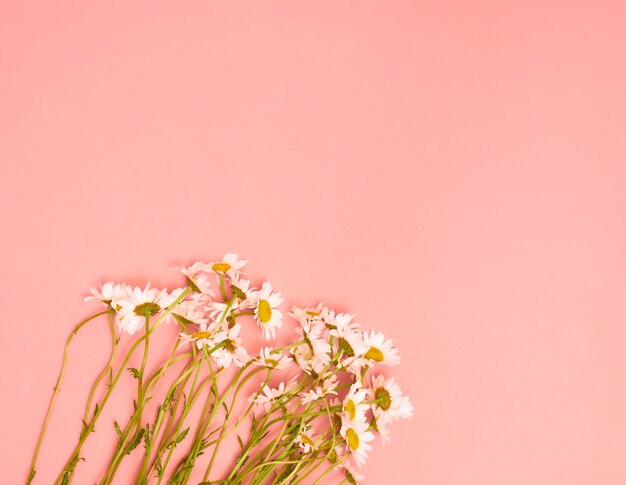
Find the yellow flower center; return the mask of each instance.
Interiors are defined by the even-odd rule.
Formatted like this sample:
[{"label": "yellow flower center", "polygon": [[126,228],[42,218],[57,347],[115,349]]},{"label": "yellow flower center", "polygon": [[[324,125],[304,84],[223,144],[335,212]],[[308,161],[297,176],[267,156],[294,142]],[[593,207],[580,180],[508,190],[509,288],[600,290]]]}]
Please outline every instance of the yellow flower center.
[{"label": "yellow flower center", "polygon": [[385,411],[389,409],[392,403],[392,400],[389,392],[385,387],[380,387],[375,390],[375,399],[378,406]]},{"label": "yellow flower center", "polygon": [[301,434],[301,440],[303,443],[308,444],[312,446],[314,445],[314,443],[308,436],[303,434],[302,436]]},{"label": "yellow flower center", "polygon": [[221,262],[217,262],[212,265],[212,270],[216,272],[223,273],[225,274],[230,268],[231,270],[231,265],[227,263]]},{"label": "yellow flower center", "polygon": [[209,332],[205,331],[201,331],[193,334],[192,337],[194,339],[201,339],[210,338],[211,336],[211,334]]},{"label": "yellow flower center", "polygon": [[356,407],[353,401],[352,400],[348,400],[344,407],[344,411],[348,413],[350,416],[350,420],[354,420],[356,416]]},{"label": "yellow flower center", "polygon": [[338,339],[339,349],[343,351],[344,355],[348,356],[349,357],[353,357],[355,354],[353,348],[350,344],[345,338],[341,337]]},{"label": "yellow flower center", "polygon": [[381,350],[375,347],[371,347],[365,354],[365,358],[376,362],[380,362],[384,360],[384,355]]},{"label": "yellow flower center", "polygon": [[358,435],[351,427],[347,431],[346,435],[348,446],[353,450],[354,450],[358,449],[360,442]]},{"label": "yellow flower center", "polygon": [[225,349],[230,353],[234,353],[236,349],[235,343],[233,340],[229,339],[228,339],[223,342],[224,346]]},{"label": "yellow flower center", "polygon": [[306,313],[307,315],[312,317],[319,316],[319,312],[311,311],[307,311]]},{"label": "yellow flower center", "polygon": [[151,302],[146,302],[136,306],[134,310],[134,314],[141,316],[146,316],[148,317],[154,315],[160,311],[161,307],[157,303]]},{"label": "yellow flower center", "polygon": [[271,367],[275,368],[279,363],[278,361],[270,358],[266,358],[265,361],[266,364]]},{"label": "yellow flower center", "polygon": [[272,308],[267,300],[260,300],[258,304],[258,314],[259,320],[263,323],[267,323],[270,321],[272,314]]}]

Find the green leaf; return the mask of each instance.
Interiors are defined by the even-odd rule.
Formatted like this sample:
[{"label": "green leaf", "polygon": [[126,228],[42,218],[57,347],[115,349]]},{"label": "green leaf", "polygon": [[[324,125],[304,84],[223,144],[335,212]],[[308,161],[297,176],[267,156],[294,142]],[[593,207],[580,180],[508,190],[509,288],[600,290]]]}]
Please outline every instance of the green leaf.
[{"label": "green leaf", "polygon": [[113,382],[113,377],[112,368],[109,368],[109,381],[107,384],[107,390],[110,389],[111,389]]},{"label": "green leaf", "polygon": [[182,442],[186,437],[190,429],[190,427],[187,428],[178,434],[178,435],[173,442],[174,447],[175,446]]},{"label": "green leaf", "polygon": [[243,451],[244,445],[241,437],[237,434],[236,436],[240,446],[242,449]]},{"label": "green leaf", "polygon": [[122,432],[120,427],[116,420],[115,422],[114,420],[114,424],[115,430],[119,438],[123,437],[122,436]]},{"label": "green leaf", "polygon": [[126,454],[130,454],[139,444],[144,436],[145,430],[146,429],[142,428],[135,435],[135,436],[131,442],[127,445],[126,450],[125,449]]},{"label": "green leaf", "polygon": [[147,452],[149,447],[150,441],[150,431],[149,424],[146,424],[144,435],[144,446]]},{"label": "green leaf", "polygon": [[83,426],[80,433],[80,438],[82,439],[87,433],[89,428],[87,423],[84,419],[80,420],[82,421]]},{"label": "green leaf", "polygon": [[255,414],[253,412],[252,417],[251,434],[253,434],[257,426],[257,422]]},{"label": "green leaf", "polygon": [[36,474],[36,471],[33,469],[30,473],[27,481],[27,485],[31,485],[30,484],[34,478]]},{"label": "green leaf", "polygon": [[131,374],[133,377],[139,380],[140,379],[140,375],[139,371],[135,368],[127,368],[127,369]]}]

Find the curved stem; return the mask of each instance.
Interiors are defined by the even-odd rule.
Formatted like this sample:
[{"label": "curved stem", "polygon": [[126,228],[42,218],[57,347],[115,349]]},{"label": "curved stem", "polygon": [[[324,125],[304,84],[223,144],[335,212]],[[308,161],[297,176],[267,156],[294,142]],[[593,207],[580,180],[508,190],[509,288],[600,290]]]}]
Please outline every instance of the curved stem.
[{"label": "curved stem", "polygon": [[[63,469],[55,481],[55,484],[60,484],[71,468],[75,466],[79,458],[80,451],[84,443],[91,432],[112,392],[125,369],[128,362],[140,343],[146,338],[146,333],[131,346],[114,379],[102,400],[101,404],[97,411],[81,435],[77,444],[72,452]],[[179,296],[159,317],[153,326],[149,328],[148,333],[151,333],[158,325],[171,311],[177,305],[178,305],[191,290],[188,286]]]},{"label": "curved stem", "polygon": [[85,324],[94,319],[111,311],[112,310],[108,309],[91,316],[76,325],[68,337],[64,348],[62,364],[60,372],[56,382],[43,425],[39,435],[34,454],[32,460],[28,479],[26,483],[30,484],[34,478],[36,471],[35,466],[49,421],[57,396],[60,391],[60,386],[64,377],[67,364],[67,357],[69,346],[73,338],[77,333]]},{"label": "curved stem", "polygon": [[109,325],[111,334],[112,346],[111,354],[107,364],[97,378],[90,391],[84,414],[84,421],[86,422],[89,418],[91,406],[95,392],[99,384],[112,367],[116,355],[118,339],[116,337],[114,324],[113,311],[109,309]]},{"label": "curved stem", "polygon": [[[118,444],[104,476],[99,483],[102,484],[111,483],[124,457],[124,451],[128,439],[137,431],[140,424],[139,417],[139,403],[138,406],[126,425],[120,438]],[[173,356],[178,346],[178,339],[176,343],[165,362],[165,364],[155,371],[146,381],[142,393],[142,400],[146,400],[150,398],[151,394],[159,379],[165,372],[167,368],[192,355],[188,352],[173,358]]]},{"label": "curved stem", "polygon": [[[232,410],[238,394],[247,381],[260,371],[264,370],[264,368],[259,368],[251,372],[245,377],[241,381],[238,385],[233,395],[231,402],[231,407],[221,428],[220,433],[216,441],[215,447],[210,461],[205,473],[203,480],[207,481],[221,443],[225,436],[229,434],[236,429],[236,428],[247,415],[253,407],[254,403],[250,404],[243,416],[241,416],[234,428],[227,433],[225,432],[232,416]],[[268,382],[271,373],[271,369],[268,369],[267,375],[264,383],[261,387]]]}]

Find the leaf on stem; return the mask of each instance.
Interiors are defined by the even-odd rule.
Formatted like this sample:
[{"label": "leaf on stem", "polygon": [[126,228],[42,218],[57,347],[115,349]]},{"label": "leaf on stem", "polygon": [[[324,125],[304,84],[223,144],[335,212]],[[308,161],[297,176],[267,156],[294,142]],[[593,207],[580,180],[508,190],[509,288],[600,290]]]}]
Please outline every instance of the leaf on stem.
[{"label": "leaf on stem", "polygon": [[116,420],[115,422],[114,420],[114,427],[117,434],[120,439],[122,436],[122,432],[120,427]]},{"label": "leaf on stem", "polygon": [[144,436],[145,430],[146,429],[142,428],[136,433],[134,438],[133,439],[127,446],[125,452],[126,454],[130,454],[139,444]]},{"label": "leaf on stem", "polygon": [[177,435],[174,440],[173,440],[165,447],[168,448],[175,447],[184,440],[188,433],[190,429],[189,427],[188,427]]},{"label": "leaf on stem", "polygon": [[139,371],[135,368],[127,368],[127,369],[133,377],[139,380],[140,379],[140,375]]}]

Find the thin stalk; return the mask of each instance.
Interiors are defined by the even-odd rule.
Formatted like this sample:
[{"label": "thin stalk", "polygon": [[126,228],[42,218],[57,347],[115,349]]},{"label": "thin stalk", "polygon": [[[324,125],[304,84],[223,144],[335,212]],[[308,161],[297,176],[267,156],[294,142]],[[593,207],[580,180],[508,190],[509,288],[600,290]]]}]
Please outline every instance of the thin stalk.
[{"label": "thin stalk", "polygon": [[[55,485],[62,483],[63,479],[69,475],[70,468],[75,467],[79,457],[80,451],[84,443],[91,432],[112,392],[114,388],[125,369],[127,364],[137,347],[146,338],[145,334],[136,341],[130,349],[113,381],[110,385],[97,411],[81,435],[77,444],[72,452],[63,469],[55,481]],[[181,302],[191,289],[188,286],[179,296],[159,317],[153,326],[148,329],[150,334],[158,325],[171,311],[177,304]]]},{"label": "thin stalk", "polygon": [[85,324],[94,319],[111,311],[110,309],[91,316],[77,324],[67,338],[64,349],[61,369],[55,385],[53,389],[53,392],[44,421],[37,442],[31,464],[29,475],[27,480],[27,484],[31,483],[36,473],[36,463],[40,450],[49,422],[55,403],[57,396],[60,391],[60,386],[63,380],[65,374],[67,363],[67,357],[69,346],[73,338],[77,333]]}]

